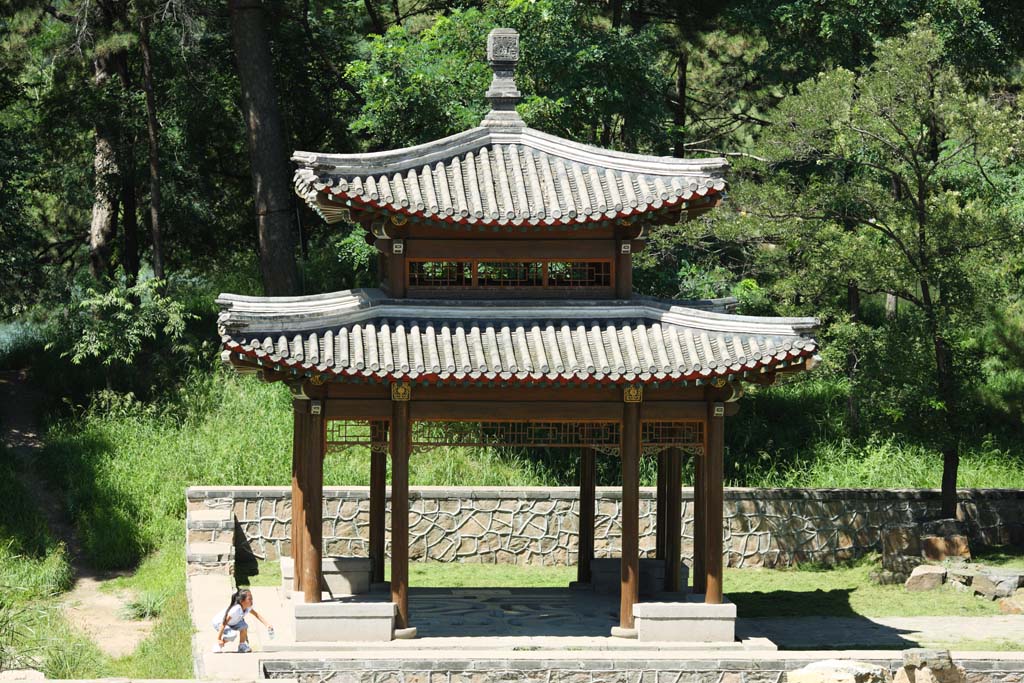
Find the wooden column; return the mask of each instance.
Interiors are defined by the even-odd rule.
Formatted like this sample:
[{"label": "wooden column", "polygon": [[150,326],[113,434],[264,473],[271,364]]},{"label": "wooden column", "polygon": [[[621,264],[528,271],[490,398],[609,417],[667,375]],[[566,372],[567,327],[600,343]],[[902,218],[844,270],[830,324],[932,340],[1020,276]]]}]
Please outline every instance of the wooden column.
[{"label": "wooden column", "polygon": [[630,299],[632,295],[632,268],[631,253],[622,253],[623,245],[631,245],[630,239],[616,242],[615,289],[617,299]]},{"label": "wooden column", "polygon": [[665,486],[666,496],[665,529],[666,579],[665,590],[671,592],[679,592],[682,588],[680,580],[680,574],[682,561],[681,534],[682,493],[681,478],[681,451],[677,448],[671,448],[665,453],[666,467],[666,482]]},{"label": "wooden column", "polygon": [[372,562],[371,583],[380,583],[384,582],[386,536],[386,476],[387,454],[382,448],[383,436],[387,427],[387,422],[376,421],[370,423],[372,444],[371,451],[369,531],[369,555]]},{"label": "wooden column", "polygon": [[579,528],[577,581],[581,583],[591,583],[591,562],[594,552],[596,489],[595,451],[589,447],[582,447],[580,454]]},{"label": "wooden column", "polygon": [[667,471],[667,453],[663,451],[657,454],[656,509],[656,534],[655,555],[656,559],[662,560],[666,559],[667,542],[666,527],[667,497],[666,481]]},{"label": "wooden column", "polygon": [[705,488],[704,476],[707,453],[706,438],[704,453],[694,456],[693,511],[693,560],[691,570],[694,594],[704,594],[706,590],[705,561],[706,516],[704,488]]},{"label": "wooden column", "polygon": [[624,403],[620,449],[622,480],[622,517],[621,522],[622,532],[620,614],[620,628],[631,630],[634,626],[633,607],[639,600],[639,460],[641,447],[640,410],[640,402]]},{"label": "wooden column", "polygon": [[408,538],[409,506],[409,457],[411,434],[408,397],[404,400],[393,400],[390,440],[390,448],[392,467],[391,508],[392,512],[391,583],[391,600],[399,607],[396,619],[396,628],[406,629],[409,624],[408,601],[408,568],[409,546]]},{"label": "wooden column", "polygon": [[291,555],[293,562],[293,591],[302,591],[302,554],[301,549],[305,543],[305,530],[303,512],[302,466],[304,461],[303,450],[305,443],[306,422],[303,418],[304,413],[308,410],[308,401],[297,399],[293,401],[293,443],[292,466],[292,498],[291,507],[292,511],[291,528]]},{"label": "wooden column", "polygon": [[706,527],[705,534],[705,572],[706,580],[705,603],[721,604],[723,595],[722,581],[723,521],[724,438],[724,403],[709,403],[706,462],[704,474],[705,512]]},{"label": "wooden column", "polygon": [[[306,604],[320,602],[322,586],[322,517],[323,495],[323,460],[326,447],[326,421],[324,417],[322,401],[305,401],[305,412],[298,417],[306,423],[303,431],[300,487],[302,491],[304,536],[300,548],[302,559],[302,590]],[[317,415],[313,413],[314,407],[319,408]]]}]

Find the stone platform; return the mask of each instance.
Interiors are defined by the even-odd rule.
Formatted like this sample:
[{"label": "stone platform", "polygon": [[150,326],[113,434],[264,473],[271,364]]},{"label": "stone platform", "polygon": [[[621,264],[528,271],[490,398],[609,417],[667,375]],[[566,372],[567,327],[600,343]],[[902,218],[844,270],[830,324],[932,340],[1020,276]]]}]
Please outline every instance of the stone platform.
[{"label": "stone platform", "polygon": [[[784,673],[816,660],[834,658],[899,663],[899,650],[952,638],[942,646],[954,649],[954,659],[967,669],[971,683],[1020,683],[1024,678],[1024,652],[956,652],[958,639],[1001,639],[1024,642],[1024,616],[887,618],[827,617],[738,619],[737,641],[730,643],[694,643],[648,642],[608,637],[609,624],[617,623],[617,602],[614,596],[579,595],[564,589],[411,589],[409,609],[420,638],[387,642],[295,642],[292,620],[293,604],[278,586],[254,586],[255,608],[276,627],[276,639],[269,640],[263,627],[252,619],[254,654],[212,654],[214,635],[208,621],[232,591],[231,577],[224,575],[188,576],[189,601],[196,634],[192,643],[197,677],[221,679],[296,678],[303,682],[378,683],[415,680],[472,683],[494,680],[582,683],[659,681],[705,683],[781,683]],[[567,608],[582,609],[579,620],[567,615]]]}]

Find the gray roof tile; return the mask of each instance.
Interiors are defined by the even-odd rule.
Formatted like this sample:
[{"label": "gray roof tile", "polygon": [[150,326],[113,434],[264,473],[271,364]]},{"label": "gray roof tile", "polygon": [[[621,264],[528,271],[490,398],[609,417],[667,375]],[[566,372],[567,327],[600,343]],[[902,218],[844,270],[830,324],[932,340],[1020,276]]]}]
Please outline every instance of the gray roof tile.
[{"label": "gray roof tile", "polygon": [[224,349],[236,364],[278,367],[343,376],[448,380],[465,378],[564,381],[677,381],[771,370],[776,364],[813,357],[818,347],[811,334],[818,321],[811,318],[764,318],[730,315],[641,298],[623,302],[589,301],[486,302],[389,300],[378,290],[354,290],[310,297],[264,298],[221,295],[219,325]]},{"label": "gray roof tile", "polygon": [[503,226],[585,224],[658,209],[724,193],[727,162],[721,158],[690,160],[622,153],[576,143],[522,126],[482,127],[418,146],[384,152],[356,154],[327,154],[296,152],[292,158],[298,165],[294,180],[297,193],[330,223],[343,219],[349,206],[417,216],[436,221]]}]

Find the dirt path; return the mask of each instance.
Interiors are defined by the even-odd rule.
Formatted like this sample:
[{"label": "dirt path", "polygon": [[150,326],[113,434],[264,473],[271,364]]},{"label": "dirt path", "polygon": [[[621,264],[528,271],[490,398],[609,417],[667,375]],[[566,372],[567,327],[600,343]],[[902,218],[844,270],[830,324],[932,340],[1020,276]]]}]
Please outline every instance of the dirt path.
[{"label": "dirt path", "polygon": [[1,371],[0,376],[0,416],[3,428],[3,441],[14,457],[21,482],[31,493],[46,518],[52,534],[66,545],[75,578],[74,585],[61,601],[66,619],[72,625],[89,636],[103,652],[116,658],[129,654],[152,630],[152,622],[127,620],[121,616],[124,606],[133,596],[127,591],[101,590],[104,583],[125,573],[96,571],[85,559],[73,526],[65,513],[61,500],[36,473],[42,446],[36,423],[36,410],[45,397],[27,379],[24,371]]}]

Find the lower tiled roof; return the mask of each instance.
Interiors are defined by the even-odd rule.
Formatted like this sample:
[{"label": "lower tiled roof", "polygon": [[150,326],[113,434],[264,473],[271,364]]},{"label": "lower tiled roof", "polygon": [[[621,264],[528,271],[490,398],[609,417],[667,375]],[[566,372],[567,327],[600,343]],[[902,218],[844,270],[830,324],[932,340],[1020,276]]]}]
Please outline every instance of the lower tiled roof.
[{"label": "lower tiled roof", "polygon": [[729,376],[734,378],[796,364],[816,354],[817,344],[811,335],[818,321],[812,318],[769,318],[740,316],[712,311],[714,302],[691,302],[686,306],[641,297],[627,301],[482,302],[389,300],[378,290],[355,290],[326,295],[266,298],[221,295],[217,300],[222,310],[218,322],[225,358],[239,369],[262,366],[328,376],[447,381],[465,380],[567,382],[648,382],[696,380]]}]

